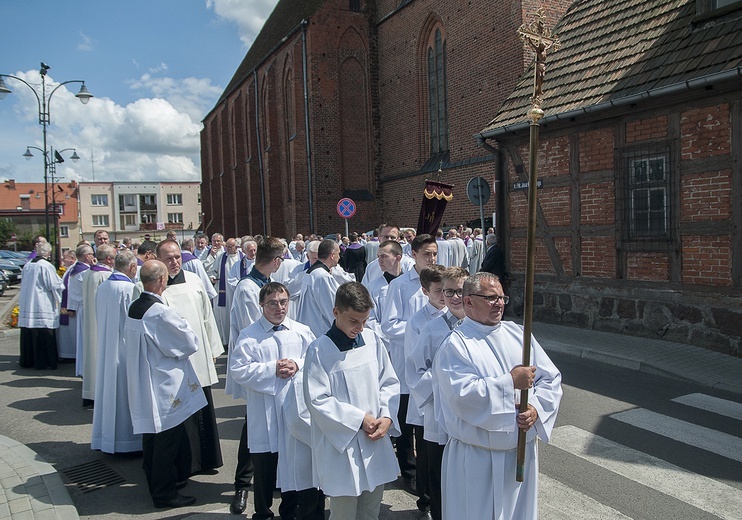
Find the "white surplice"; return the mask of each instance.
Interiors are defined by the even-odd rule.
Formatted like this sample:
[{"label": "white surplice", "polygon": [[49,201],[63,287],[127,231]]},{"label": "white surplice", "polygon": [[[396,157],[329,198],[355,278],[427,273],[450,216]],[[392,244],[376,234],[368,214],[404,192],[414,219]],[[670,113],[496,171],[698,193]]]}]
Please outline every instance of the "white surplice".
[{"label": "white surplice", "polygon": [[322,266],[318,266],[302,278],[301,297],[297,314],[297,321],[309,326],[315,336],[319,337],[329,330],[334,320],[333,310],[335,302],[335,296],[340,284],[335,277]]},{"label": "white surplice", "polygon": [[538,471],[536,437],[548,442],[555,423],[562,394],[561,374],[536,340],[532,338],[531,364],[537,367],[535,383],[527,401],[538,411],[538,419],[526,435],[526,463],[524,469],[524,482],[518,483],[515,479],[517,455],[516,395],[510,370],[522,362],[523,327],[511,322],[502,322],[494,326],[480,324],[467,317],[447,338],[433,359],[433,380],[435,415],[450,437],[445,449],[442,466],[443,519],[474,518],[533,520],[537,519],[537,499]]},{"label": "white surplice", "polygon": [[128,308],[133,300],[134,283],[126,280],[114,280],[109,278],[100,285],[96,293],[96,304],[98,324],[98,343],[96,379],[98,383],[95,389],[95,406],[93,412],[93,419],[91,449],[111,453],[142,451],[141,435],[134,434],[129,406],[126,364],[126,347],[124,337],[124,329]]},{"label": "white surplice", "polygon": [[432,364],[439,347],[448,336],[458,320],[448,310],[446,313],[426,323],[422,328],[415,344],[406,360],[406,378],[410,393],[410,400],[409,407],[417,407],[423,419],[424,433],[424,439],[445,446],[448,437],[435,418],[432,379]]},{"label": "white surplice", "polygon": [[82,321],[81,332],[81,338],[78,334],[78,340],[82,346],[81,350],[82,358],[81,362],[82,370],[82,399],[94,400],[96,380],[98,341],[98,325],[95,298],[98,287],[111,275],[112,271],[101,264],[96,264],[107,269],[99,271],[92,268],[83,272],[82,294],[83,298],[82,316],[77,318]]},{"label": "white surplice", "polygon": [[129,403],[134,433],[159,433],[180,424],[207,404],[206,397],[187,358],[199,350],[198,339],[185,320],[176,310],[161,303],[154,303],[141,319],[127,318],[124,335],[127,351],[126,355]]},{"label": "white surplice", "polygon": [[420,277],[416,269],[412,268],[395,279],[389,285],[385,306],[382,310],[381,328],[388,342],[390,357],[400,381],[400,389],[402,394],[409,394],[405,378],[404,336],[408,320],[427,303],[427,298],[424,294],[420,282]]},{"label": "white surplice", "polygon": [[279,474],[282,491],[299,491],[315,487],[312,468],[311,431],[310,413],[304,400],[303,389],[303,368],[291,378],[282,411],[285,428],[279,443],[279,471],[283,468],[283,472]]},{"label": "white surplice", "polygon": [[480,270],[484,256],[484,243],[482,239],[478,238],[474,238],[469,240],[467,247],[469,258],[469,273],[473,275]]},{"label": "white surplice", "polygon": [[461,238],[455,237],[456,238],[451,238],[446,241],[449,248],[449,258],[450,266],[453,266],[467,268],[469,263],[469,259],[465,244]]},{"label": "white surplice", "polygon": [[437,249],[437,258],[436,263],[445,267],[451,266],[451,247],[448,241],[444,239],[436,239]]},{"label": "white surplice", "polygon": [[[361,283],[368,288],[371,281],[383,275],[383,272],[380,266],[379,266],[378,258],[368,264]],[[402,273],[409,271],[410,269],[414,269],[415,263],[414,259],[408,255],[403,255],[400,262],[401,270]]]},{"label": "white surplice", "polygon": [[[448,309],[444,308],[440,310],[436,308],[428,301],[422,308],[412,315],[407,324],[404,336],[404,359],[405,381],[409,389],[408,373],[409,358],[414,347],[417,342],[421,330],[425,324],[434,319],[444,315]],[[413,402],[408,406],[405,420],[407,424],[423,426],[423,417],[418,407]]]},{"label": "white surplice", "polygon": [[210,280],[205,270],[201,261],[197,259],[193,259],[182,263],[182,270],[189,271],[199,276],[203,284],[209,299],[213,299],[217,296],[217,292]]},{"label": "white surplice", "polygon": [[[366,345],[342,352],[328,336],[322,335],[309,346],[305,360],[303,389],[305,401],[311,416],[312,458],[314,486],[320,488],[329,496],[358,496],[365,491],[372,491],[380,485],[396,480],[399,468],[390,437],[400,435],[397,417],[399,402],[399,383],[385,348],[372,331],[364,329],[361,334]],[[370,440],[361,427],[367,412],[374,416],[391,418],[392,424],[387,435],[377,440]]]},{"label": "white surplice", "polygon": [[22,281],[18,300],[19,304],[18,327],[31,328],[58,329],[59,325],[59,316],[62,293],[64,288],[62,280],[58,275],[53,265],[48,260],[39,260],[34,262],[30,261],[25,264],[22,270]]},{"label": "white surplice", "polygon": [[[228,341],[231,302],[233,295],[234,287],[229,284],[228,279],[228,274],[233,265],[238,264],[244,254],[240,251],[234,254],[230,255],[224,250],[216,256],[215,260],[207,271],[208,275],[216,279],[214,286],[218,294],[221,289],[221,281],[223,278],[225,295],[224,296],[225,304],[219,306],[219,293],[213,300],[213,314],[215,318],[221,340],[224,346]],[[227,255],[225,264],[222,266],[224,255]]]}]

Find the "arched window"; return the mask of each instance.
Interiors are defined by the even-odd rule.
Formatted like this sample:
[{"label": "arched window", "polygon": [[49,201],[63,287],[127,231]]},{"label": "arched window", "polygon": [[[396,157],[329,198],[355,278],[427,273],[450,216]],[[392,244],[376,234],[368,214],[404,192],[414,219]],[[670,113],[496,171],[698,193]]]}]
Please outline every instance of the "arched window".
[{"label": "arched window", "polygon": [[449,151],[448,132],[446,59],[446,42],[442,36],[440,28],[435,28],[434,38],[430,39],[427,50],[428,76],[430,138],[430,150],[431,154]]}]

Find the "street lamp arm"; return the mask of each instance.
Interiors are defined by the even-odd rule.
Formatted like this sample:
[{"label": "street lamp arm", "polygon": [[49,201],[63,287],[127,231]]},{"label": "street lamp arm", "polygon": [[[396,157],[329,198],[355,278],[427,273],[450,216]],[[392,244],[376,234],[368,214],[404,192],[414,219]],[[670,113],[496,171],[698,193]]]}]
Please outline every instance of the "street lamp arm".
[{"label": "street lamp arm", "polygon": [[[25,80],[21,78],[11,75],[4,74],[0,74],[0,81],[4,77],[13,79],[19,81],[27,86],[34,94],[37,100],[39,115],[42,111],[42,101],[35,87]],[[3,83],[0,87],[0,99],[4,98],[7,94],[13,92],[6,87]]]}]

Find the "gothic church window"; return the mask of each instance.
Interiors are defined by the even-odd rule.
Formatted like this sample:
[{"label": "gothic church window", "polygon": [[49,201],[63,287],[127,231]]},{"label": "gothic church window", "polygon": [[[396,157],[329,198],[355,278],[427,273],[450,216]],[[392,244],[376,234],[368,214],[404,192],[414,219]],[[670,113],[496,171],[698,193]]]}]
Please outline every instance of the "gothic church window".
[{"label": "gothic church window", "polygon": [[449,150],[447,100],[446,53],[446,42],[442,35],[440,28],[435,28],[434,38],[429,41],[427,52],[429,114],[430,134],[430,153],[435,154]]}]

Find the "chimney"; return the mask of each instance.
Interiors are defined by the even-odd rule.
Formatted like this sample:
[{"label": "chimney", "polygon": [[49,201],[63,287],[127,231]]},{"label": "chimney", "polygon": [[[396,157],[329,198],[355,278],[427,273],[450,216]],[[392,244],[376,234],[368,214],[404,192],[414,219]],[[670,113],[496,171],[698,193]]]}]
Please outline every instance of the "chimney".
[{"label": "chimney", "polygon": [[8,189],[12,189],[12,190],[16,189],[15,186],[15,181],[14,179],[10,179],[6,181],[6,188]]}]

